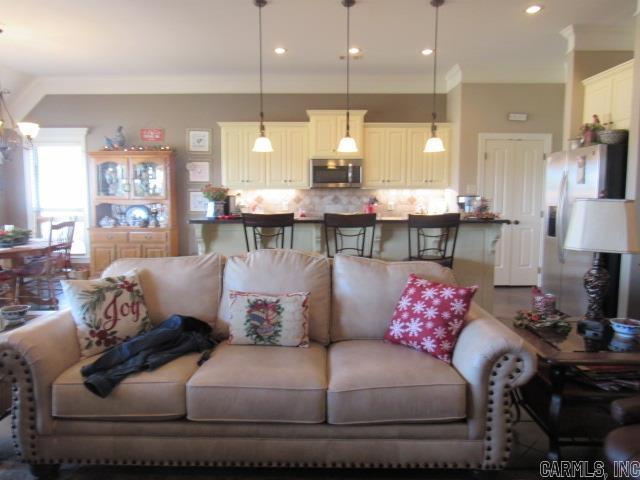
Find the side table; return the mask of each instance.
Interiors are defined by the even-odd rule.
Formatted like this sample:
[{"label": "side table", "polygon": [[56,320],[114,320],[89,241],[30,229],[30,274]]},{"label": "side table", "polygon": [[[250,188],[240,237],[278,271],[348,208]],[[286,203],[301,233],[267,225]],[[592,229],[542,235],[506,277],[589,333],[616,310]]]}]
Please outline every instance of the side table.
[{"label": "side table", "polygon": [[569,333],[561,334],[548,328],[539,330],[515,327],[512,321],[505,321],[506,325],[533,347],[537,354],[539,362],[538,372],[527,385],[520,388],[516,394],[518,402],[548,436],[549,448],[547,456],[552,460],[560,460],[560,447],[571,445],[599,445],[604,437],[615,425],[609,414],[609,404],[616,399],[638,394],[638,392],[627,390],[612,392],[603,390],[580,381],[572,375],[576,368],[604,367],[613,369],[634,367],[640,370],[640,344],[637,350],[622,352],[611,351],[612,332],[608,329],[600,336],[584,335],[578,328],[578,318],[567,319],[571,326]]},{"label": "side table", "polygon": [[[10,413],[11,403],[11,387],[9,383],[0,378],[0,420],[6,417]],[[25,323],[44,316],[45,316],[55,312],[51,310],[41,311],[31,311],[27,314]],[[7,332],[21,327],[22,325],[14,327],[9,327],[0,331],[0,336]]]}]

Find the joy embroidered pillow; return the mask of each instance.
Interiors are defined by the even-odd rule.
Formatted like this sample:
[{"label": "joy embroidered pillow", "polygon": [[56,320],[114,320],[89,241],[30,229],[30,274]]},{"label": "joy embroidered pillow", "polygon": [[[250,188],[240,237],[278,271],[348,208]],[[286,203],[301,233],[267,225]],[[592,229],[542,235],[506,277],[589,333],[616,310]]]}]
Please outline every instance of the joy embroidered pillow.
[{"label": "joy embroidered pillow", "polygon": [[464,325],[464,319],[468,311],[477,287],[462,287],[429,281],[411,274],[399,300],[385,336],[389,342],[405,345],[412,348],[426,352],[443,361],[450,363],[453,350],[460,332]]},{"label": "joy embroidered pillow", "polygon": [[77,332],[82,357],[88,357],[102,352],[128,339],[146,331],[151,326],[141,287],[136,272],[131,272],[125,275],[113,277],[108,277],[97,280],[68,280],[62,281],[63,290],[71,309],[77,328]]},{"label": "joy embroidered pillow", "polygon": [[305,292],[276,295],[269,295],[234,291],[230,291],[230,318],[229,325],[230,331],[229,344],[275,345],[282,346],[308,347],[308,325],[309,293]]}]

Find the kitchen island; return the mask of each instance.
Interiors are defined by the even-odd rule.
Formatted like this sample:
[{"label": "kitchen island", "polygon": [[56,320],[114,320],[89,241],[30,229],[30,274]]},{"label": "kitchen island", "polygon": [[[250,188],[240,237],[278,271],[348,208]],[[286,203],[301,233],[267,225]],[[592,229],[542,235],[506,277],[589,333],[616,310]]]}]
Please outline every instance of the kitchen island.
[{"label": "kitchen island", "polygon": [[[493,307],[493,296],[495,253],[495,246],[500,236],[502,225],[510,222],[507,220],[462,220],[458,236],[453,271],[461,285],[479,285],[475,299],[482,307],[491,312]],[[216,252],[227,256],[241,254],[246,252],[242,223],[240,219],[192,219],[188,222],[194,226],[197,245],[199,254]],[[374,239],[373,258],[394,261],[406,260],[408,256],[408,236],[407,219],[402,217],[382,217],[378,219]],[[294,249],[326,254],[326,244],[324,235],[322,218],[304,217],[295,219],[294,236]]]}]

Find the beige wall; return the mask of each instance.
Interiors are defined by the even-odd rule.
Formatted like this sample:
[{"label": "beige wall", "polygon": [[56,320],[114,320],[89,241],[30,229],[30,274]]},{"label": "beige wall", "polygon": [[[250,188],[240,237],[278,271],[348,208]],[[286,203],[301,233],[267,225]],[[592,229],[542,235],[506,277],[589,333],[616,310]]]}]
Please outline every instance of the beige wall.
[{"label": "beige wall", "polygon": [[[460,154],[459,192],[471,194],[477,193],[478,133],[550,133],[553,137],[553,150],[561,150],[564,84],[479,84],[463,83],[461,87],[460,138]],[[507,116],[509,112],[522,112],[529,114],[528,122],[518,122],[508,121]]]},{"label": "beige wall", "polygon": [[25,187],[22,152],[21,150],[17,150],[12,153],[10,161],[5,161],[3,165],[0,165],[0,226],[7,224],[11,224],[23,227],[27,227],[27,221],[25,193]]},{"label": "beige wall", "polygon": [[[131,144],[141,143],[138,138],[139,129],[145,127],[161,127],[165,129],[166,142],[176,149],[177,162],[178,210],[181,227],[180,240],[182,254],[194,252],[195,246],[186,225],[188,214],[188,190],[200,188],[197,184],[189,185],[184,165],[191,158],[185,151],[185,128],[213,128],[212,182],[220,183],[220,133],[216,123],[222,121],[256,121],[258,106],[258,96],[250,94],[192,94],[188,95],[54,95],[45,97],[26,118],[45,127],[90,127],[87,146],[90,151],[103,147],[105,135],[112,135],[118,125],[122,125]],[[431,104],[431,95],[407,94],[352,94],[351,105],[352,109],[368,109],[366,120],[373,122],[424,122],[430,118]],[[344,107],[345,95],[323,94],[299,94],[277,95],[265,95],[265,112],[267,121],[307,121],[306,109],[340,109]],[[26,224],[24,194],[17,190],[11,194],[16,198],[11,205],[15,225]],[[437,108],[440,118],[444,119],[446,112],[446,95],[437,95]],[[16,168],[10,175],[10,184],[23,185],[22,172]]]},{"label": "beige wall", "polygon": [[451,188],[460,192],[459,179],[460,181],[460,148],[462,124],[462,85],[459,84],[447,93],[447,120],[452,123],[451,147],[450,158],[452,159],[451,172],[452,183]]},{"label": "beige wall", "polygon": [[629,60],[633,58],[633,51],[573,51],[567,54],[566,67],[565,104],[563,130],[564,146],[569,138],[573,138],[579,135],[579,129],[582,123],[583,115],[584,93],[583,80]]}]

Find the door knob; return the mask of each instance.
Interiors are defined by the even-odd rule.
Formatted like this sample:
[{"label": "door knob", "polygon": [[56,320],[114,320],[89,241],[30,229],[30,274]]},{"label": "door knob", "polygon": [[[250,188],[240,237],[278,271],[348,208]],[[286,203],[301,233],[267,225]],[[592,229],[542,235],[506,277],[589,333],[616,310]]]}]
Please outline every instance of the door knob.
[{"label": "door knob", "polygon": [[519,225],[520,223],[520,221],[519,220],[515,220],[513,223],[516,225]]}]

